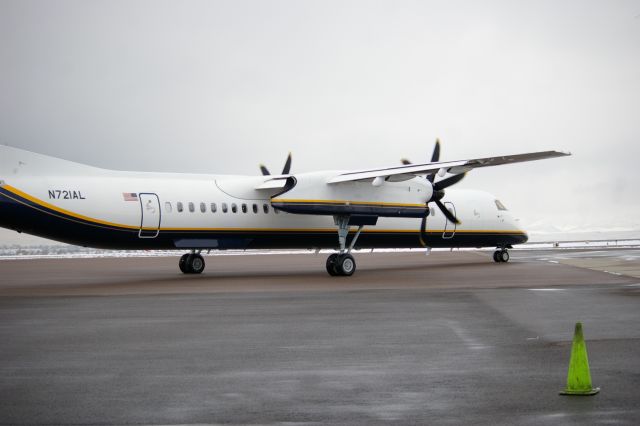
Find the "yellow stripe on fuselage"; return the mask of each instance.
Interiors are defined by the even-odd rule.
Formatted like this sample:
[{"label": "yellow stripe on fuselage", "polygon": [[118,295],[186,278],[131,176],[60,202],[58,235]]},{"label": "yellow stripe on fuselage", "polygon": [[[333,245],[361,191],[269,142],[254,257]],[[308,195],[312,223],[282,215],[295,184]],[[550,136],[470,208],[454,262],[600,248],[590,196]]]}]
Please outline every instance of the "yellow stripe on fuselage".
[{"label": "yellow stripe on fuselage", "polygon": [[[9,185],[4,185],[3,188],[17,196],[24,198],[40,206],[77,219],[96,224],[135,230],[139,230],[140,226],[135,226],[120,224],[90,217],[61,208],[34,197],[16,188]],[[158,230],[162,231],[185,232],[206,231],[213,232],[217,231],[222,232],[309,232],[316,233],[320,232],[333,233],[337,232],[335,228],[201,228],[163,227]],[[454,232],[465,233],[486,234],[516,234],[521,235],[526,233],[524,231],[516,230],[468,230],[458,229]],[[362,233],[416,233],[420,230],[402,229],[364,229]],[[427,234],[434,234],[446,232],[453,232],[452,230],[427,230]],[[424,206],[422,205],[414,205],[387,203],[385,205],[408,206]],[[153,231],[158,229],[144,227],[142,230]],[[45,213],[49,214],[51,213],[41,210]],[[14,200],[22,203],[19,199]]]},{"label": "yellow stripe on fuselage", "polygon": [[275,203],[285,203],[308,204],[329,204],[352,205],[374,205],[379,206],[402,207],[415,207],[426,208],[425,204],[401,203],[380,202],[376,201],[361,201],[339,200],[319,200],[297,199],[273,199],[272,202]]},{"label": "yellow stripe on fuselage", "polygon": [[97,224],[128,229],[139,229],[139,226],[135,226],[120,224],[90,217],[61,208],[30,195],[16,188],[6,184],[3,188],[12,193],[18,196],[28,200],[38,205],[68,216]]}]

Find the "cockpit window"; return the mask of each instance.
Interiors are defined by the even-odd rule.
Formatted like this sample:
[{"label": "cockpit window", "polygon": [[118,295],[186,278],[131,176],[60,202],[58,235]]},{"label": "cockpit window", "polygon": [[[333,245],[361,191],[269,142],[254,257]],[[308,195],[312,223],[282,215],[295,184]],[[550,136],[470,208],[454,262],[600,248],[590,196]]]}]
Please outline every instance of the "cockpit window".
[{"label": "cockpit window", "polygon": [[498,210],[503,211],[507,211],[507,208],[503,205],[501,201],[497,200],[495,200],[495,204],[496,204]]}]

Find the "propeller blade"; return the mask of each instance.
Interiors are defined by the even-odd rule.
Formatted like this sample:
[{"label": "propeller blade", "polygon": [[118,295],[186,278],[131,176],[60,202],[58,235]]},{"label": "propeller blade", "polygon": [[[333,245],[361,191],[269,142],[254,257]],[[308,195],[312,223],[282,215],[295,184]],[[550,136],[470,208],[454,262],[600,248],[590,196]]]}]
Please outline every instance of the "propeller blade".
[{"label": "propeller blade", "polygon": [[292,159],[291,153],[289,153],[285,164],[282,171],[282,175],[288,175],[290,172],[291,165]]},{"label": "propeller blade", "polygon": [[[435,183],[433,186],[434,191],[437,191],[442,190],[457,183],[463,179],[465,177],[466,173],[461,173],[442,180]],[[429,175],[432,176],[434,175]]]},{"label": "propeller blade", "polygon": [[420,243],[423,247],[427,247],[427,243],[426,224],[429,213],[429,209],[427,207],[426,212],[427,213],[423,216],[420,227],[419,239]]},{"label": "propeller blade", "polygon": [[436,141],[434,149],[431,160],[431,162],[438,162],[440,157],[440,143],[439,139],[436,139]]},{"label": "propeller blade", "polygon": [[[432,152],[431,162],[435,162],[439,161],[440,151],[440,144],[439,139],[436,139],[436,142],[433,153]],[[406,158],[402,158],[400,162],[404,165],[408,165],[412,164],[412,162]],[[427,179],[429,179],[433,184],[433,181],[427,175]]]},{"label": "propeller blade", "polygon": [[[438,162],[440,157],[440,143],[439,139],[436,139],[434,150],[432,154],[431,162]],[[430,183],[434,184],[435,174],[431,174],[426,176],[427,179]]]},{"label": "propeller blade", "polygon": [[266,166],[265,166],[261,164],[259,166],[263,176],[264,174],[265,176],[270,175],[270,173]]},{"label": "propeller blade", "polygon": [[461,223],[444,205],[440,200],[435,199],[434,201],[438,207],[449,221],[451,222],[459,225]]}]

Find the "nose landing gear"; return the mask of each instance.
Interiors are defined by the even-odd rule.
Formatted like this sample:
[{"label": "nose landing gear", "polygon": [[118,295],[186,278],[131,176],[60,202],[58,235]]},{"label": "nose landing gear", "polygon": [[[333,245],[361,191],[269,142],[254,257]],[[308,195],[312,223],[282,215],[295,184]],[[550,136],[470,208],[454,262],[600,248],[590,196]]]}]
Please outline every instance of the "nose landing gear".
[{"label": "nose landing gear", "polygon": [[505,263],[509,261],[510,257],[506,247],[504,248],[500,248],[493,253],[493,258],[494,262],[499,263]]},{"label": "nose landing gear", "polygon": [[179,267],[182,272],[186,274],[199,274],[203,272],[205,268],[205,263],[204,259],[199,252],[196,254],[195,250],[190,253],[183,254],[179,261]]}]

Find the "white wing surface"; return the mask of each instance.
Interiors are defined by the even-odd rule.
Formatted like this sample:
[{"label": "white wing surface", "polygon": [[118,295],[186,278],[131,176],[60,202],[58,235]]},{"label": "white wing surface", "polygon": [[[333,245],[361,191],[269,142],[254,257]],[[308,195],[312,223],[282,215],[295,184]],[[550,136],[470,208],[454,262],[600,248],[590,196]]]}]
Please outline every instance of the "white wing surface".
[{"label": "white wing surface", "polygon": [[538,160],[571,155],[571,153],[555,151],[537,152],[466,160],[405,165],[386,168],[364,170],[348,172],[344,172],[329,179],[327,183],[333,184],[342,182],[371,180],[379,177],[384,178],[402,177],[401,174],[409,177],[417,175],[434,174],[440,171],[443,174],[448,172],[454,174],[466,172],[475,168],[501,165]]}]

